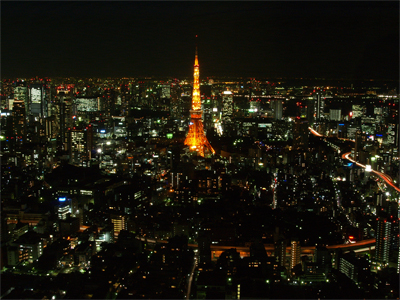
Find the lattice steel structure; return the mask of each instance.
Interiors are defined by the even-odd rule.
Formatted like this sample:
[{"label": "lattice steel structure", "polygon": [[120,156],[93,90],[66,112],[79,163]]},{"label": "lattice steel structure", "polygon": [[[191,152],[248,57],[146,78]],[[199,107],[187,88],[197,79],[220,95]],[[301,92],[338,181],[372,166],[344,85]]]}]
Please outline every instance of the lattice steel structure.
[{"label": "lattice steel structure", "polygon": [[194,77],[192,99],[192,110],[190,110],[191,116],[191,121],[189,127],[189,131],[185,140],[184,144],[188,146],[191,151],[197,151],[200,156],[204,157],[204,150],[205,146],[211,153],[215,154],[215,150],[214,150],[205,136],[203,126],[202,119],[201,100],[200,95],[199,72],[199,65],[198,61],[197,46],[196,48],[194,70]]}]

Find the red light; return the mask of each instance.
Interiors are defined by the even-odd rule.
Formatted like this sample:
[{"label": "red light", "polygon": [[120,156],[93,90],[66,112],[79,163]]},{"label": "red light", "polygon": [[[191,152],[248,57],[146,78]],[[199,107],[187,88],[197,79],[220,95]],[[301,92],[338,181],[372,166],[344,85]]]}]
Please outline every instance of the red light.
[{"label": "red light", "polygon": [[349,236],[349,239],[354,239],[354,237],[353,236]]}]

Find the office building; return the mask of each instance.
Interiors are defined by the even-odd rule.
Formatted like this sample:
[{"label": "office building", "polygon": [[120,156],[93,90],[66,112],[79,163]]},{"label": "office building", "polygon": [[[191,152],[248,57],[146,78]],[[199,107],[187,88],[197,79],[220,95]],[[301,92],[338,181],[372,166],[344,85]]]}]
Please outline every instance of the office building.
[{"label": "office building", "polygon": [[306,150],[308,147],[308,136],[309,134],[308,123],[307,119],[297,117],[293,125],[293,149],[296,150]]},{"label": "office building", "polygon": [[222,94],[222,122],[223,134],[228,136],[231,134],[232,128],[233,107],[233,95],[231,91],[224,91]]},{"label": "office building", "polygon": [[389,262],[390,237],[391,233],[391,222],[387,221],[387,219],[382,217],[378,219],[377,224],[376,236],[375,259],[376,261],[385,264]]},{"label": "office building", "polygon": [[100,97],[78,97],[80,98],[76,98],[74,102],[76,106],[76,109],[78,114],[87,113],[93,113],[97,112],[101,110],[101,101]]},{"label": "office building", "polygon": [[19,100],[15,100],[13,103],[12,119],[13,123],[13,132],[15,136],[16,141],[25,142],[26,140],[26,125],[27,127],[26,120],[26,114],[25,105],[23,101]]},{"label": "office building", "polygon": [[10,110],[13,109],[13,103],[14,101],[19,102],[23,102],[25,109],[25,115],[27,115],[29,110],[28,92],[28,90],[27,86],[25,82],[20,81],[18,82],[17,82],[15,87],[14,88],[14,97],[9,103],[9,108]]},{"label": "office building", "polygon": [[314,100],[314,116],[316,120],[319,120],[324,118],[324,105],[325,105],[321,90],[320,91],[319,89],[315,91],[313,96]]},{"label": "office building", "polygon": [[59,220],[65,220],[70,216],[71,212],[71,202],[68,198],[63,196],[58,198],[59,203],[58,204],[56,207],[57,211],[57,215]]},{"label": "office building", "polygon": [[125,215],[121,214],[112,213],[111,216],[111,221],[114,226],[113,233],[114,231],[114,240],[116,240],[121,230],[126,230],[127,228],[127,219]]},{"label": "office building", "polygon": [[286,258],[286,240],[284,239],[280,239],[275,243],[274,252],[275,258],[278,263],[279,266],[285,266]]},{"label": "office building", "polygon": [[330,109],[330,120],[333,121],[341,121],[341,110],[339,109]]},{"label": "office building", "polygon": [[46,117],[50,116],[49,104],[49,91],[47,90],[45,85],[41,84],[33,84],[29,86],[29,106],[28,108],[29,114],[34,116],[35,117]]},{"label": "office building", "polygon": [[271,100],[271,106],[273,117],[276,120],[281,120],[283,115],[283,107],[282,100],[277,99],[275,100]]}]

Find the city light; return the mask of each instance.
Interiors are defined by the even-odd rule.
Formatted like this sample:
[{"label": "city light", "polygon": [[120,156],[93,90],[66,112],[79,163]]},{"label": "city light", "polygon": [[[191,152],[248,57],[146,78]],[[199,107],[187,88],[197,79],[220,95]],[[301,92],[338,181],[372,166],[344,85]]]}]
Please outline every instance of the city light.
[{"label": "city light", "polygon": [[[2,238],[4,259],[2,273],[6,286],[2,298],[138,298],[147,299],[175,297],[188,299],[217,298],[253,299],[314,297],[398,299],[399,252],[398,248],[399,194],[399,93],[393,64],[384,64],[386,80],[374,75],[383,60],[396,61],[396,57],[378,47],[368,58],[368,72],[356,75],[360,80],[345,79],[352,57],[363,57],[362,47],[350,47],[346,54],[339,51],[341,32],[347,32],[355,44],[365,43],[365,35],[378,42],[380,25],[394,38],[398,29],[393,22],[398,3],[380,7],[342,3],[335,17],[335,28],[319,21],[330,9],[314,12],[311,4],[303,4],[295,19],[282,15],[272,22],[275,11],[268,3],[252,4],[216,3],[200,9],[188,4],[149,5],[147,11],[135,2],[115,5],[111,2],[101,7],[94,3],[89,10],[82,6],[85,18],[77,18],[70,33],[59,27],[64,16],[42,4],[35,4],[47,21],[27,24],[25,4],[18,5],[18,15],[4,6],[8,34],[4,34],[5,74],[22,73],[10,78],[2,78],[0,87],[1,151]],[[279,27],[283,33],[296,27],[298,48],[308,51],[279,51],[274,33]],[[308,47],[315,25],[328,36],[337,59],[330,59],[323,47]],[[50,27],[62,39],[57,51],[46,51],[47,43],[42,43],[40,34],[29,40],[28,49],[22,45],[33,32],[44,33]],[[217,33],[219,38],[184,36],[176,28],[191,28],[200,20],[202,32]],[[59,11],[72,16],[81,6],[63,4]],[[183,49],[191,44],[196,49],[194,63]],[[204,11],[229,11],[209,19]],[[69,57],[65,45],[74,45],[73,57]],[[199,58],[204,59],[203,74],[200,78]],[[82,37],[90,37],[91,48],[82,42]],[[35,76],[47,72],[55,74],[52,78]],[[227,32],[228,28],[237,33],[240,42]],[[351,24],[345,19],[356,15],[357,22]],[[128,33],[129,39],[111,38]],[[340,285],[357,287],[349,292]],[[292,49],[293,39],[283,41]],[[281,8],[292,11],[290,2]],[[104,20],[111,20],[111,26],[104,26]],[[166,34],[165,27],[178,34]],[[394,49],[391,38],[387,48]],[[32,73],[32,78],[19,78]]]}]

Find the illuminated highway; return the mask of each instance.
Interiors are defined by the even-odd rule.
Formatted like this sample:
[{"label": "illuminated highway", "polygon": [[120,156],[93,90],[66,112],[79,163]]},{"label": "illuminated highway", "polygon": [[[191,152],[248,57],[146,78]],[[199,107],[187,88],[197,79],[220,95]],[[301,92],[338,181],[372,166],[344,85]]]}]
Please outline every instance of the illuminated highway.
[{"label": "illuminated highway", "polygon": [[316,136],[322,137],[324,136],[320,134],[316,131],[310,127],[309,126],[309,130],[312,131],[310,132]]},{"label": "illuminated highway", "polygon": [[[375,170],[371,170],[372,173],[374,173],[383,179],[386,183],[392,187],[398,192],[400,192],[400,188],[399,188],[393,184],[392,178],[388,175]],[[350,161],[361,167],[366,168],[366,166],[358,162],[357,162],[351,158],[350,157],[351,152],[347,152],[342,155],[342,158]]]},{"label": "illuminated highway", "polygon": [[[364,247],[362,249],[374,249],[376,241],[376,239],[365,239],[367,240],[358,241],[354,243],[347,244],[343,244],[331,245],[326,246],[327,249],[338,249],[340,248],[344,250],[354,250],[358,252],[361,251],[360,247]],[[236,246],[232,245],[228,246],[220,245],[211,245],[210,247],[211,251],[225,251],[234,248],[239,252],[246,253],[250,253],[250,248],[245,246]],[[143,241],[147,240],[147,242],[152,243],[167,243],[167,240],[163,240],[141,237],[136,237]],[[301,253],[306,254],[312,254],[315,250],[315,246],[308,246],[306,247],[301,247]],[[268,252],[274,252],[274,245],[267,245],[264,249]],[[198,244],[188,244],[189,247],[194,248],[198,248]],[[290,250],[290,245],[285,249],[288,253]]]},{"label": "illuminated highway", "polygon": [[[375,170],[371,170],[372,173],[374,173],[383,179],[386,183],[392,187],[398,192],[400,192],[400,188],[395,185],[394,186],[393,180],[390,176],[386,174]],[[361,167],[366,168],[366,166],[358,162],[357,162],[351,158],[350,157],[351,152],[347,152],[342,155],[342,158],[350,161]],[[324,137],[313,129],[309,127],[310,132],[316,136],[320,137]],[[346,139],[341,139],[343,140],[352,141],[354,142],[354,140]]]},{"label": "illuminated highway", "polygon": [[195,270],[197,263],[198,256],[196,254],[194,257],[193,267],[192,268],[188,282],[187,292],[186,295],[186,299],[190,300],[189,299],[190,297],[191,287],[194,275]]}]

